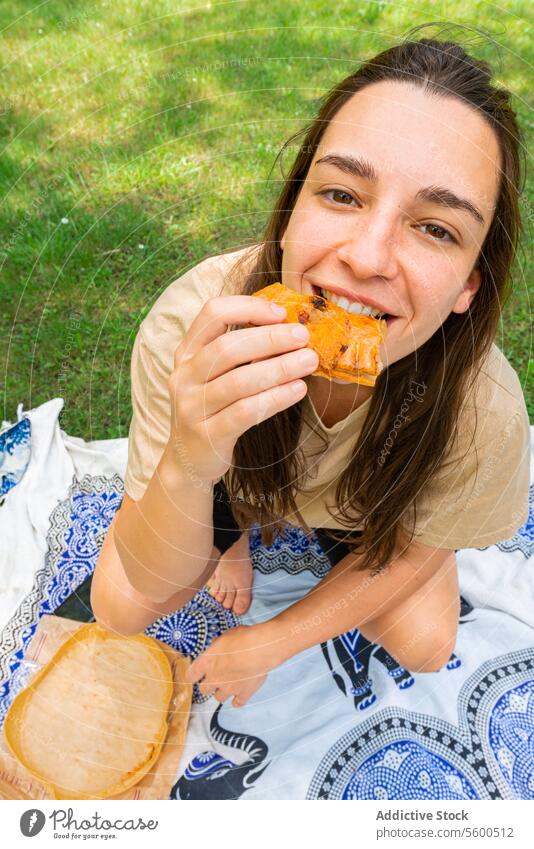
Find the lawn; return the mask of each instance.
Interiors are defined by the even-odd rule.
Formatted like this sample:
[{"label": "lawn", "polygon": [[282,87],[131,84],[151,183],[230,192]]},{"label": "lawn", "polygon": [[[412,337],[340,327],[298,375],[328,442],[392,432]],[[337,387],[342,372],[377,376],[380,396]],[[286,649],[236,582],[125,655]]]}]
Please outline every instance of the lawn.
[{"label": "lawn", "polygon": [[[203,258],[259,239],[282,178],[279,166],[270,174],[276,154],[285,140],[314,116],[318,98],[363,59],[394,43],[408,27],[436,19],[484,27],[501,46],[478,38],[471,51],[495,63],[498,81],[511,89],[528,145],[533,125],[529,109],[534,51],[528,29],[529,2],[482,3],[442,2],[286,1],[185,2],[181,0],[109,0],[105,2],[3,0],[0,9],[4,71],[0,83],[1,273],[2,281],[1,350],[4,418],[14,420],[18,402],[29,408],[59,395],[66,399],[61,424],[68,432],[88,439],[125,436],[130,416],[129,358],[138,325],[167,284]],[[534,399],[532,391],[531,304],[533,261],[526,235],[515,273],[515,293],[506,307],[497,341],[520,376],[534,422]],[[534,189],[532,173],[521,198],[527,227],[534,222]]]}]

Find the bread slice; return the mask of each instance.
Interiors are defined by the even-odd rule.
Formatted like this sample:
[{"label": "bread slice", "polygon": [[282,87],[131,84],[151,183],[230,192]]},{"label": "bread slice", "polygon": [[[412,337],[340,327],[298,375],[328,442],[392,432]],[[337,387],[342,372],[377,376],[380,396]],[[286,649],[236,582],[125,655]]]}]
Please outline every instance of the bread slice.
[{"label": "bread slice", "polygon": [[383,368],[379,353],[379,347],[386,335],[386,320],[353,314],[329,301],[320,295],[303,295],[278,282],[268,285],[253,295],[276,303],[286,308],[287,314],[284,323],[302,323],[308,328],[310,335],[308,346],[317,352],[320,364],[314,374],[327,379],[337,378],[374,387],[377,377]]},{"label": "bread slice", "polygon": [[168,730],[168,713],[173,691],[173,678],[170,663],[157,641],[144,635],[129,637],[115,636],[96,623],[81,626],[61,647],[31,681],[28,687],[16,696],[7,714],[4,726],[5,739],[12,753],[28,771],[48,788],[55,799],[101,799],[121,793],[139,781],[157,760]]}]

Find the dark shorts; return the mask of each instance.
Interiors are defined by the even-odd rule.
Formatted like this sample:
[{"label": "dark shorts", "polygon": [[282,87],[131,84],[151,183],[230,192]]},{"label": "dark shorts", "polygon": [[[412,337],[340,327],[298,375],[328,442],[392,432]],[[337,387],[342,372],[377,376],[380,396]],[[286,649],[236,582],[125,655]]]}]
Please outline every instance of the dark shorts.
[{"label": "dark shorts", "polygon": [[[222,554],[235,543],[241,534],[231,510],[229,497],[225,485],[220,481],[214,486],[213,511],[214,545]],[[321,546],[333,567],[352,550],[344,543],[334,539],[326,528],[312,528]]]}]

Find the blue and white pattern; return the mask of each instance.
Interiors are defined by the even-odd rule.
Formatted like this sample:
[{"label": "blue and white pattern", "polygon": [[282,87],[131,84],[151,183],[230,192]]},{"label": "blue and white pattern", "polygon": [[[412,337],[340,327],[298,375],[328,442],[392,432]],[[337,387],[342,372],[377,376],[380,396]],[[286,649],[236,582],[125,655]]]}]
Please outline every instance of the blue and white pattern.
[{"label": "blue and white pattern", "polygon": [[117,474],[114,478],[94,477],[88,476],[74,483],[68,497],[55,508],[51,515],[47,555],[44,566],[36,573],[32,590],[1,633],[2,652],[0,656],[0,726],[18,689],[16,685],[17,679],[26,674],[26,670],[20,668],[27,647],[42,615],[52,613],[94,570],[99,552],[109,525],[122,500],[124,490],[122,481]]},{"label": "blue and white pattern", "polygon": [[534,649],[514,653],[484,664],[463,684],[458,697],[459,723],[451,724],[438,717],[388,708],[350,731],[333,746],[323,759],[310,785],[308,799],[464,799],[533,798],[534,764]]},{"label": "blue and white pattern", "polygon": [[[273,542],[272,546],[268,547],[262,545],[259,525],[255,523],[250,530],[250,551],[256,569],[266,575],[282,570],[293,575],[309,571],[315,577],[321,579],[327,574],[330,568],[330,562],[323,552],[316,537],[308,538],[301,528],[288,526]],[[265,556],[255,558],[256,552],[264,551]]]},{"label": "blue and white pattern", "polygon": [[521,551],[527,559],[534,556],[534,483],[529,490],[529,515],[525,523],[514,535],[511,539],[497,543],[497,547],[504,552]]},{"label": "blue and white pattern", "polygon": [[[122,501],[124,491],[122,479],[117,475],[111,479],[101,476],[86,476],[80,481],[75,481],[67,498],[57,506],[51,515],[48,537],[48,551],[45,566],[36,574],[33,589],[1,634],[2,652],[0,658],[0,726],[14,697],[26,679],[28,671],[23,661],[25,650],[33,635],[41,615],[53,613],[94,571],[100,550],[109,526]],[[212,640],[237,622],[236,617],[216,602],[204,588],[180,611],[157,620],[145,632],[193,659],[208,647]],[[194,692],[195,700],[204,701],[195,684]]]},{"label": "blue and white pattern", "polygon": [[31,424],[29,418],[21,418],[18,422],[0,433],[0,499],[4,496],[16,485],[20,482],[29,464],[31,456]]},{"label": "blue and white pattern", "polygon": [[[470,799],[531,798],[534,775],[532,703],[525,698],[534,686],[534,630],[503,612],[474,608],[463,598],[457,647],[446,666],[437,673],[411,674],[398,665],[381,646],[370,644],[356,629],[309,650],[274,670],[246,707],[238,710],[210,699],[204,712],[192,714],[188,750],[180,766],[171,799],[217,798],[214,780],[227,775],[223,793],[228,794],[230,781],[235,795],[223,798],[396,799]],[[325,568],[323,552],[297,528],[285,533],[270,547],[259,545],[259,528],[251,528],[251,557],[254,569],[254,601],[242,622],[250,625],[270,618],[316,586]],[[247,770],[249,763],[236,761],[231,742],[220,745],[221,738],[214,731],[214,720],[236,739],[260,738],[262,751],[269,753],[265,771],[244,787],[235,778],[235,769]],[[514,649],[503,656],[501,647]]]},{"label": "blue and white pattern", "polygon": [[494,704],[489,725],[489,741],[497,763],[507,783],[514,792],[517,798],[534,799],[534,680],[529,680],[506,693]]},{"label": "blue and white pattern", "polygon": [[[212,641],[226,630],[235,626],[238,620],[236,616],[217,602],[204,587],[181,609],[172,614],[161,618],[146,629],[145,633],[169,645],[183,655],[193,660],[209,647]],[[193,702],[198,703],[206,701],[207,697],[202,696],[196,683],[193,687]]]},{"label": "blue and white pattern", "polygon": [[203,652],[215,637],[220,635],[223,631],[235,626],[237,620],[233,613],[223,608],[211,595],[205,587],[184,607],[169,616],[163,617],[148,628],[145,633],[171,646],[182,654],[193,659]]},{"label": "blue and white pattern", "polygon": [[213,740],[232,752],[232,757],[226,757],[213,751],[202,752],[195,756],[186,768],[184,773],[172,788],[170,798],[179,800],[204,799],[238,799],[255,785],[269,765],[267,744],[258,736],[233,732],[220,725],[219,716],[222,709],[222,704],[212,714],[210,722],[210,734]]},{"label": "blue and white pattern", "polygon": [[[506,609],[510,594],[497,593],[492,605],[479,604],[462,588],[465,597],[455,653],[443,669],[436,673],[412,674],[398,665],[384,649],[365,640],[357,628],[310,649],[275,668],[244,709],[195,694],[187,740],[177,768],[170,798],[295,799],[534,799],[534,626]],[[51,512],[46,561],[35,574],[33,587],[2,632],[0,662],[0,724],[15,694],[26,685],[36,666],[23,659],[40,617],[56,609],[93,571],[107,529],[124,496],[121,476],[93,474],[75,478],[68,494]],[[253,604],[240,620],[220,606],[204,588],[182,609],[155,622],[145,632],[194,659],[227,629],[241,623],[249,626],[273,617],[311,591],[331,568],[316,538],[291,527],[269,547],[262,546],[258,526],[251,528],[250,552],[254,573]],[[501,588],[507,563],[514,564],[523,596],[534,591],[531,517],[512,539],[473,553],[482,560],[479,585],[487,587],[487,574],[496,574]]]},{"label": "blue and white pattern", "polygon": [[342,798],[346,800],[363,799],[373,800],[382,799],[446,799],[457,800],[477,798],[475,790],[462,773],[457,770],[444,758],[432,754],[424,747],[413,741],[402,741],[392,744],[374,754],[357,770],[353,774],[343,791]]}]

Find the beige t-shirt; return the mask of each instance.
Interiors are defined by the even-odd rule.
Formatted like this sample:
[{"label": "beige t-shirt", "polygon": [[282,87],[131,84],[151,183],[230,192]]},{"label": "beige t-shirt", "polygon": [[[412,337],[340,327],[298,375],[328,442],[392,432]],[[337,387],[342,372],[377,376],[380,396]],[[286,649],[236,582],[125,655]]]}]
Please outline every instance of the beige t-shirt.
[{"label": "beige t-shirt", "polygon": [[[452,549],[486,546],[509,537],[527,520],[528,510],[530,437],[528,416],[518,376],[497,346],[493,345],[489,357],[480,371],[472,401],[463,406],[459,440],[452,450],[447,461],[417,499],[416,539],[430,546]],[[133,416],[130,427],[125,491],[136,501],[141,498],[160,459],[169,436],[170,408],[167,380],[172,369],[174,352],[206,300],[211,297],[238,293],[239,279],[228,274],[237,258],[248,253],[252,261],[255,246],[231,253],[207,258],[174,281],[161,295],[141,325],[134,344],[131,366]],[[344,528],[335,518],[335,483],[349,460],[368,411],[370,399],[331,427],[324,427],[310,399],[305,396],[313,426],[303,425],[301,443],[310,462],[310,475],[304,491],[296,495],[296,504],[309,527]],[[322,444],[320,433],[328,439],[328,449],[317,456],[317,451]],[[473,429],[476,433],[473,445],[469,448]],[[334,510],[333,518],[327,511],[327,504]]]}]

